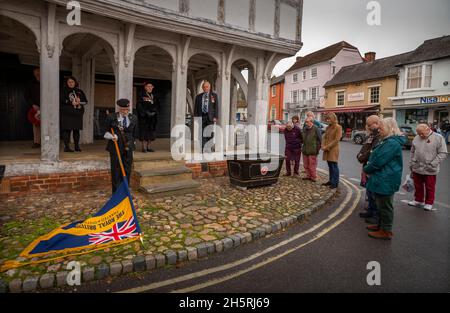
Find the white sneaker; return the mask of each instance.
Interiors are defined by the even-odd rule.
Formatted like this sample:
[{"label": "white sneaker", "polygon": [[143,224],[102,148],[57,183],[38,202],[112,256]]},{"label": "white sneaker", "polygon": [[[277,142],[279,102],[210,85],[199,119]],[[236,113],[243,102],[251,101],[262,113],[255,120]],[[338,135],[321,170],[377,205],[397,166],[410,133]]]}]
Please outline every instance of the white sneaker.
[{"label": "white sneaker", "polygon": [[427,205],[429,204],[423,206],[424,210],[429,211],[436,211],[435,207],[434,209],[432,205]]},{"label": "white sneaker", "polygon": [[424,208],[425,205],[426,204],[422,203],[415,201],[411,201],[407,203],[409,204],[407,205],[412,206],[420,208]]}]

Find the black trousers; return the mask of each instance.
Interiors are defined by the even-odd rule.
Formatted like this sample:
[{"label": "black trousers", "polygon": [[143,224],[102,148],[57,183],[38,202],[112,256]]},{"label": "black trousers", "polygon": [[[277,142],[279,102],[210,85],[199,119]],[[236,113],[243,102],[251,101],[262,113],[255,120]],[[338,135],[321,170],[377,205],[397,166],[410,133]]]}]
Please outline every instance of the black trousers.
[{"label": "black trousers", "polygon": [[62,130],[62,135],[65,147],[69,147],[70,143],[70,135],[73,130],[73,136],[75,147],[79,146],[80,136],[80,130],[74,129],[72,130]]},{"label": "black trousers", "polygon": [[214,132],[211,137],[204,137],[204,132],[205,128],[209,126],[209,125],[213,125],[214,123],[213,121],[209,120],[209,118],[207,114],[203,114],[202,117],[202,149],[204,148],[205,144],[209,141],[214,137]]},{"label": "black trousers", "polygon": [[[122,182],[123,177],[116,151],[113,152],[110,152],[111,170],[112,187],[112,191],[114,194]],[[126,151],[121,151],[121,156],[124,168],[127,178],[128,184],[130,184],[131,171],[133,162],[133,151],[129,150],[124,150]]]}]

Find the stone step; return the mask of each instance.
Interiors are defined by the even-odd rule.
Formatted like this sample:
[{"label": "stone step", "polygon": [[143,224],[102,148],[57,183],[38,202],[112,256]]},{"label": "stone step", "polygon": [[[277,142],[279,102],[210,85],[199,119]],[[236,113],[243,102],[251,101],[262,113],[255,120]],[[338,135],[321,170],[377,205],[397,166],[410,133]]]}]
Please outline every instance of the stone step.
[{"label": "stone step", "polygon": [[165,167],[142,170],[136,171],[135,169],[135,174],[139,181],[140,186],[144,186],[153,184],[166,183],[170,183],[178,181],[184,181],[192,179],[192,172],[188,167],[178,165],[178,166]]},{"label": "stone step", "polygon": [[182,161],[175,161],[171,159],[162,159],[160,160],[154,160],[150,161],[146,160],[140,161],[134,161],[134,170],[137,171],[143,171],[148,170],[165,168],[176,167],[184,166],[186,162]]},{"label": "stone step", "polygon": [[186,180],[184,181],[176,181],[169,183],[157,183],[149,185],[142,186],[138,189],[145,193],[152,195],[158,195],[158,196],[162,194],[166,195],[175,194],[189,193],[194,192],[202,185],[198,182],[193,180]]}]

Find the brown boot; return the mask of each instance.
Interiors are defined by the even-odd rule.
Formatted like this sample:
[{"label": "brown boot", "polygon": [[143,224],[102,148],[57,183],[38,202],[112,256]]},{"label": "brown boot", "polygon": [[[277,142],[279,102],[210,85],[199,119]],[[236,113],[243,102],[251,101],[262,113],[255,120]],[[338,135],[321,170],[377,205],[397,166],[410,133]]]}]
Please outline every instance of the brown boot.
[{"label": "brown boot", "polygon": [[378,231],[374,232],[370,232],[368,233],[369,237],[371,237],[377,239],[387,240],[391,240],[393,236],[393,233],[388,231],[382,230],[384,229],[379,229]]},{"label": "brown boot", "polygon": [[378,225],[369,225],[371,226],[367,226],[367,230],[374,231],[372,232],[378,231],[380,230],[380,226]]}]

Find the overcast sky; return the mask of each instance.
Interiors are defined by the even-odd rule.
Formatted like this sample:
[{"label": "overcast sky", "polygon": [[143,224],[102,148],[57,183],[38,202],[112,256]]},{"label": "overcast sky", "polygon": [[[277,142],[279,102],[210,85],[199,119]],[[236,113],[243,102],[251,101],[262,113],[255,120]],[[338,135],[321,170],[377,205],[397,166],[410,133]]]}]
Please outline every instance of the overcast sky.
[{"label": "overcast sky", "polygon": [[[365,8],[370,1],[366,0],[304,0],[302,37],[303,47],[297,55],[303,56],[310,53],[341,41],[345,41],[359,48],[362,55],[370,50],[377,53],[377,59],[413,50],[426,40],[444,35],[450,35],[450,0],[378,0],[381,7],[381,26],[369,26],[367,22],[367,15],[371,12]],[[279,76],[295,63],[295,57],[282,60],[275,68],[273,74]]]}]

